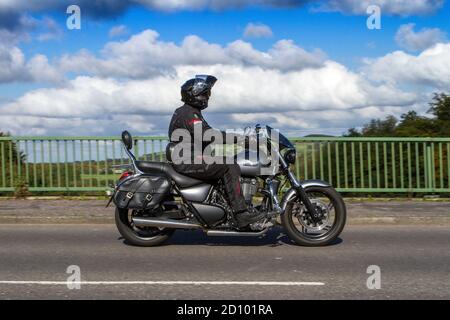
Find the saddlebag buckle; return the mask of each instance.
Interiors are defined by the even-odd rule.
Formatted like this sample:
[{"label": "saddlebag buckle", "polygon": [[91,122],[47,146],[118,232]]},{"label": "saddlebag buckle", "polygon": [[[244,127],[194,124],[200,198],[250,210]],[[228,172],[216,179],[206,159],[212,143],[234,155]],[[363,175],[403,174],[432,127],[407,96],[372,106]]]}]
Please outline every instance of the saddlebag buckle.
[{"label": "saddlebag buckle", "polygon": [[131,199],[134,195],[134,193],[130,192],[129,191],[126,195],[126,198]]}]

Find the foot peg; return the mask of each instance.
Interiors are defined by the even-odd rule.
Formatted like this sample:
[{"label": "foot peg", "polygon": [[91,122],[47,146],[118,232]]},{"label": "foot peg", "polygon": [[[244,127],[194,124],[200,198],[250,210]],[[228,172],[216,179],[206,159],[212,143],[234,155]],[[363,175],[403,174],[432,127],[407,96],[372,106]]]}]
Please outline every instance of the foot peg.
[{"label": "foot peg", "polygon": [[250,229],[254,231],[261,231],[268,228],[272,227],[274,224],[270,221],[267,219],[266,219],[263,221],[257,222],[249,225]]}]

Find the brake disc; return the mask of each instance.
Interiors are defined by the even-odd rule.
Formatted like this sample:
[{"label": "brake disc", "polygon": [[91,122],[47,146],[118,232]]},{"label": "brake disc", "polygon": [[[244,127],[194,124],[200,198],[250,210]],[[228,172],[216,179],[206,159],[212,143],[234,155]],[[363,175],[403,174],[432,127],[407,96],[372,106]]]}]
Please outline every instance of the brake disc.
[{"label": "brake disc", "polygon": [[295,203],[293,209],[293,214],[297,219],[303,228],[304,228],[309,232],[317,232],[323,230],[327,226],[330,219],[330,211],[328,206],[324,203],[318,199],[311,199],[311,202],[316,205],[316,208],[321,211],[322,216],[320,221],[316,222],[312,221],[312,220],[306,209],[304,205],[298,202]]}]

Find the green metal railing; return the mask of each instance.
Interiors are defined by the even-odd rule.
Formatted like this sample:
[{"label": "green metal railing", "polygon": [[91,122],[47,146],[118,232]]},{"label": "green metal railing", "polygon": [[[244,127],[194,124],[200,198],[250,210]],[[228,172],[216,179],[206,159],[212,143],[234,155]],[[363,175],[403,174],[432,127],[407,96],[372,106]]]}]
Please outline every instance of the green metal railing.
[{"label": "green metal railing", "polygon": [[[117,180],[119,173],[114,170],[113,165],[125,164],[129,162],[118,137],[0,137],[0,191],[14,191],[16,184],[25,181],[28,185],[28,190],[32,192],[97,191],[106,191]],[[142,160],[153,161],[165,161],[165,147],[168,141],[166,137],[135,137],[134,153]]]},{"label": "green metal railing", "polygon": [[329,181],[341,192],[426,193],[450,192],[450,138],[323,138],[319,138],[307,138],[291,139],[297,143],[297,153],[296,172],[300,179],[323,179]]},{"label": "green metal railing", "polygon": [[[341,192],[388,193],[450,193],[450,138],[369,138],[312,137],[308,138],[293,138],[297,148],[297,161],[294,167],[297,175],[300,179],[321,179],[329,181]],[[119,175],[112,166],[129,162],[117,137],[0,137],[0,192],[13,192],[17,183],[27,183],[31,192],[102,191],[109,189]],[[168,141],[166,137],[135,137],[134,153],[139,159],[150,161],[165,161],[165,147]]]}]

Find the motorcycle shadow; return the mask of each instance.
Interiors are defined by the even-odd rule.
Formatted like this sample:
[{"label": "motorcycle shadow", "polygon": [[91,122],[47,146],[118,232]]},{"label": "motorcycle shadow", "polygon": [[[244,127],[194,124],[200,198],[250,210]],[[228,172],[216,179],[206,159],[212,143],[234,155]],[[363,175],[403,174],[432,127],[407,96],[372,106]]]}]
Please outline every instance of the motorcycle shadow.
[{"label": "motorcycle shadow", "polygon": [[[162,245],[196,245],[219,246],[262,246],[275,247],[285,245],[296,246],[283,231],[283,228],[279,227],[275,227],[270,230],[262,237],[239,237],[229,236],[217,237],[207,236],[203,231],[191,231],[177,230],[171,238]],[[337,239],[327,246],[331,246],[338,245],[344,241],[340,238]]]}]

